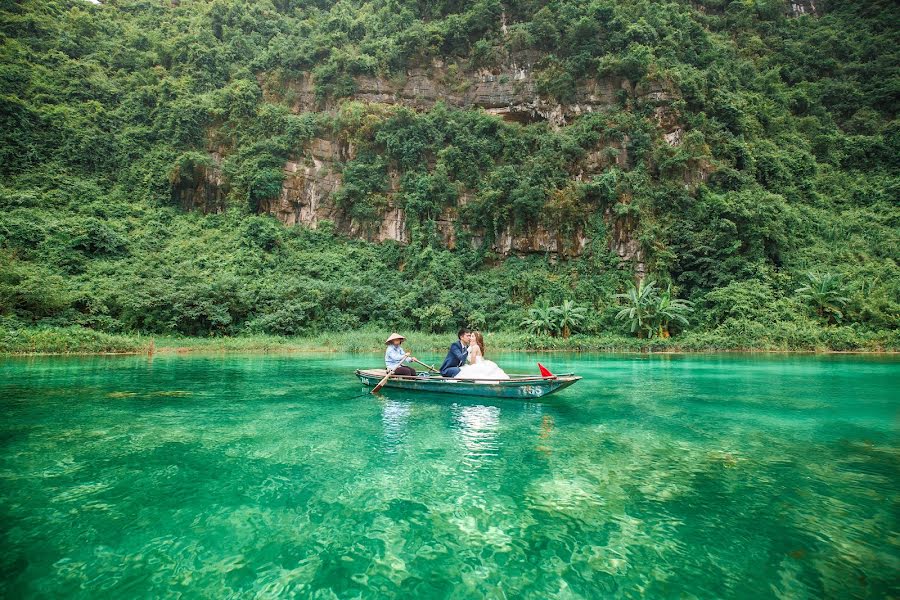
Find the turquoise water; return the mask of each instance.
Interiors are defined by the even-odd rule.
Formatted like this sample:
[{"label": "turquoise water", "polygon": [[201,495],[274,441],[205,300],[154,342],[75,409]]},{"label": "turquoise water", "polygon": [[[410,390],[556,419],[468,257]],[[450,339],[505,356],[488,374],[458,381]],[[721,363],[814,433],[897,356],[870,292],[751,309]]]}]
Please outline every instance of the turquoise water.
[{"label": "turquoise water", "polygon": [[900,596],[900,459],[898,428],[900,362],[897,358],[785,356],[607,356],[515,354],[490,357],[510,371],[533,371],[536,358],[556,371],[574,370],[586,379],[539,402],[410,395],[391,390],[379,397],[362,395],[351,370],[379,363],[373,355],[217,356],[34,358],[0,359],[0,520],[2,527],[0,598],[272,597],[371,598],[880,598]]}]

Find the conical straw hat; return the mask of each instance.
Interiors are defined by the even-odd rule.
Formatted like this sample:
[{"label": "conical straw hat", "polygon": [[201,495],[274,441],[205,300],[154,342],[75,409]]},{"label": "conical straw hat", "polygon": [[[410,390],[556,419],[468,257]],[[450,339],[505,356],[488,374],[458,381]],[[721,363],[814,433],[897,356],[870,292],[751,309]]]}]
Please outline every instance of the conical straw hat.
[{"label": "conical straw hat", "polygon": [[406,338],[397,333],[393,333],[386,339],[385,344],[391,343],[394,340],[398,339],[405,340]]}]

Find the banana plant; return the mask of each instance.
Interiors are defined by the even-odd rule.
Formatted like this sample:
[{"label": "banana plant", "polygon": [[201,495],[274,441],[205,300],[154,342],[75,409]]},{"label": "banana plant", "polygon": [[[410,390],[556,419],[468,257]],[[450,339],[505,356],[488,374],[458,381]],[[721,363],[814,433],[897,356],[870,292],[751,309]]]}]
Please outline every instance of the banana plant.
[{"label": "banana plant", "polygon": [[844,296],[846,290],[840,275],[829,273],[819,273],[811,271],[806,273],[807,283],[794,292],[802,299],[813,306],[818,316],[825,319],[829,324],[839,321],[844,317],[841,310],[850,300]]},{"label": "banana plant", "polygon": [[579,307],[571,300],[564,300],[561,306],[552,307],[555,317],[555,329],[561,332],[564,339],[569,337],[572,329],[579,327],[587,317],[585,307]]},{"label": "banana plant", "polygon": [[640,280],[636,286],[633,282],[625,294],[617,294],[616,297],[624,301],[624,307],[616,314],[616,319],[625,321],[629,326],[631,333],[636,333],[638,337],[644,337],[644,333],[651,338],[655,329],[654,317],[656,310],[656,303],[658,294],[655,282]]},{"label": "banana plant", "polygon": [[657,296],[653,319],[656,323],[656,326],[659,337],[664,338],[668,338],[670,334],[669,329],[670,324],[674,322],[686,327],[689,323],[687,316],[692,310],[693,304],[689,301],[673,297],[671,285],[665,291]]},{"label": "banana plant", "polygon": [[529,309],[529,317],[523,320],[520,325],[525,328],[531,333],[547,335],[555,332],[556,324],[556,320],[554,310],[552,307],[545,305],[539,305]]}]

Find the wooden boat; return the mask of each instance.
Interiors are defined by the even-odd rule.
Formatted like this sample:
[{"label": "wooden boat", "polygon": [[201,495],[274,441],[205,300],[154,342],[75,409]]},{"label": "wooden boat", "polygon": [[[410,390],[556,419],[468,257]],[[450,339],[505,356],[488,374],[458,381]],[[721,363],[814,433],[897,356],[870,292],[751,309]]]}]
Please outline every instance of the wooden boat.
[{"label": "wooden boat", "polygon": [[[383,386],[410,391],[444,393],[505,398],[531,399],[543,397],[565,388],[577,382],[582,377],[569,373],[547,377],[537,375],[511,375],[509,380],[483,379],[460,379],[446,378],[436,374],[411,376],[391,376]],[[374,388],[386,375],[386,369],[355,370],[362,384]]]}]

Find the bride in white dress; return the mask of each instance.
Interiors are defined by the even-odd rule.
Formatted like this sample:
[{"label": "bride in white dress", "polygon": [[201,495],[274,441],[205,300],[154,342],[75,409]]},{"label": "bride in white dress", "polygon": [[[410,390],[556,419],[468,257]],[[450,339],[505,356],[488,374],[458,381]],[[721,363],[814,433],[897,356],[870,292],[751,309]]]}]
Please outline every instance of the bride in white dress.
[{"label": "bride in white dress", "polygon": [[484,341],[481,332],[474,332],[474,341],[469,345],[468,359],[467,364],[462,366],[459,373],[454,377],[458,379],[507,380],[509,376],[493,362],[484,358]]}]

